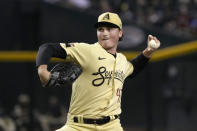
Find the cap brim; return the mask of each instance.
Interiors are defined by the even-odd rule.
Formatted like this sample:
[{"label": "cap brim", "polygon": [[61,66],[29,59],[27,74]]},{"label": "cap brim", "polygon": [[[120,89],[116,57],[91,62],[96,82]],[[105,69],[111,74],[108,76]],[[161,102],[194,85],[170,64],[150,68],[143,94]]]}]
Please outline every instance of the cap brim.
[{"label": "cap brim", "polygon": [[120,27],[112,23],[106,22],[97,22],[94,26],[95,28],[102,27],[109,27],[116,28],[120,28]]}]

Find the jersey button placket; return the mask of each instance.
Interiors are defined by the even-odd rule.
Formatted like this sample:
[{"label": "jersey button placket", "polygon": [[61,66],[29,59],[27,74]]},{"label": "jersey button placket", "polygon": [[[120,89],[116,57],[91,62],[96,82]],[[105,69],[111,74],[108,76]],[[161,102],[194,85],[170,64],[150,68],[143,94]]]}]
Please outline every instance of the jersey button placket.
[{"label": "jersey button placket", "polygon": [[113,71],[112,74],[113,72],[112,77],[112,99],[113,97],[113,96],[115,92],[115,82],[114,78],[115,80],[114,75],[116,67],[116,59],[115,59],[113,67]]}]

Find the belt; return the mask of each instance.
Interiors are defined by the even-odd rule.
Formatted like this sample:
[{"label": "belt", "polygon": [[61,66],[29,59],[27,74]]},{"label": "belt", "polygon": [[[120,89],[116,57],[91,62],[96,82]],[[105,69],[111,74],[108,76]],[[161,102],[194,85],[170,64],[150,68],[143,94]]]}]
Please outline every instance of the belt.
[{"label": "belt", "polygon": [[[81,119],[83,119],[83,123],[88,124],[93,124],[102,125],[107,123],[110,122],[111,118],[110,116],[106,116],[98,119],[84,118]],[[81,123],[79,121],[79,117],[75,116],[74,118],[74,122],[77,123]],[[119,115],[114,115],[114,119],[112,120],[114,120],[120,117]]]}]

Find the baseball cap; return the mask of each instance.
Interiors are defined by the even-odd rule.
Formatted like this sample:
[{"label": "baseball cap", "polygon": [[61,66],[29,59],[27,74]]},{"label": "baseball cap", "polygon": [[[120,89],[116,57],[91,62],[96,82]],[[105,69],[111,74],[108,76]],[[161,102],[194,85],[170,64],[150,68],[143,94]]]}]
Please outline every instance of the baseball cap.
[{"label": "baseball cap", "polygon": [[109,12],[106,12],[102,14],[98,17],[98,22],[94,25],[97,29],[99,26],[106,25],[108,25],[114,27],[112,26],[117,27],[119,27],[117,28],[122,29],[122,23],[120,17],[119,18],[118,14]]}]

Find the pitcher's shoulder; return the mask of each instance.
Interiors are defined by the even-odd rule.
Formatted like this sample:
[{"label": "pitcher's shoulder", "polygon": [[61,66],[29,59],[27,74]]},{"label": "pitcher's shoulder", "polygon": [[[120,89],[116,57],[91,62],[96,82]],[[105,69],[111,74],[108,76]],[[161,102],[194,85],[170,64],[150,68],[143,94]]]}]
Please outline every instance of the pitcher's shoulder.
[{"label": "pitcher's shoulder", "polygon": [[95,45],[96,44],[89,43],[79,42],[75,44],[81,46],[86,47],[91,47]]},{"label": "pitcher's shoulder", "polygon": [[117,53],[121,59],[125,59],[126,60],[127,59],[125,55],[124,54],[119,52],[120,53]]}]

